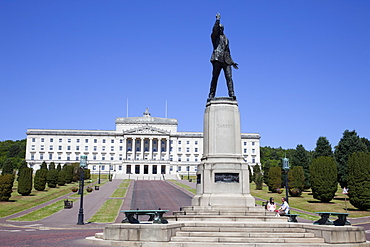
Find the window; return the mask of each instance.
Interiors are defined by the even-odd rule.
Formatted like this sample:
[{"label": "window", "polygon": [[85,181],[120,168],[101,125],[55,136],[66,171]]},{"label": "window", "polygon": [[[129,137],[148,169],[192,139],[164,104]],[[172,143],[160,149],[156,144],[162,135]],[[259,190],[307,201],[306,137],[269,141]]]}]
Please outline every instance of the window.
[{"label": "window", "polygon": [[170,171],[173,171],[173,166],[170,166]]},{"label": "window", "polygon": [[32,138],[32,142],[35,142],[35,138]]},{"label": "window", "polygon": [[80,139],[77,139],[76,142],[79,143],[80,141]]},{"label": "window", "polygon": [[50,138],[50,142],[53,142],[53,138]]},{"label": "window", "polygon": [[102,155],[102,160],[105,160],[105,155]]},{"label": "window", "polygon": [[102,146],[102,151],[105,151],[105,146]]},{"label": "window", "polygon": [[255,158],[252,158],[252,163],[255,163]]},{"label": "window", "polygon": [[52,160],[52,153],[50,153],[49,156],[49,160]]},{"label": "window", "polygon": [[77,153],[76,155],[76,161],[80,160],[79,159],[79,157]]},{"label": "window", "polygon": [[247,142],[244,142],[244,146],[248,145],[247,144]]},{"label": "window", "polygon": [[59,142],[62,142],[62,139],[60,137]]},{"label": "window", "polygon": [[186,161],[190,162],[189,161],[191,160],[187,157]]},{"label": "window", "polygon": [[101,170],[105,170],[105,165],[102,165],[101,168]]},{"label": "window", "polygon": [[252,149],[252,153],[254,154],[255,153],[255,149]]},{"label": "window", "polygon": [[198,162],[198,158],[195,158],[195,162]]},{"label": "window", "polygon": [[88,143],[88,139],[85,139],[85,143]]},{"label": "window", "polygon": [[50,144],[49,150],[53,151],[51,150],[53,150],[53,146],[51,145]]},{"label": "window", "polygon": [[85,151],[88,151],[88,146],[85,146]]},{"label": "window", "polygon": [[41,152],[40,156],[40,160],[43,160],[43,154]]},{"label": "window", "polygon": [[31,154],[31,160],[34,160],[34,154]]},{"label": "window", "polygon": [[79,151],[79,146],[76,146],[76,150]]},{"label": "window", "polygon": [[181,152],[181,147],[179,147],[178,150],[178,152]]},{"label": "window", "polygon": [[112,162],[114,160],[114,156],[111,156],[110,159]]},{"label": "window", "polygon": [[190,141],[186,141],[186,144],[190,144]]},{"label": "window", "polygon": [[187,166],[186,169],[186,171],[190,171],[190,166]]},{"label": "window", "polygon": [[44,138],[41,138],[41,142],[44,142]]},{"label": "window", "polygon": [[97,151],[97,146],[94,146],[93,149],[93,151]]},{"label": "window", "polygon": [[67,150],[71,150],[71,146],[67,146]]},{"label": "window", "polygon": [[123,147],[121,145],[119,148],[119,151],[123,151]]},{"label": "window", "polygon": [[97,139],[94,139],[94,143],[97,143]]},{"label": "window", "polygon": [[114,140],[112,138],[111,143],[114,143]]},{"label": "window", "polygon": [[41,145],[40,148],[40,150],[44,150],[44,145]]},{"label": "window", "polygon": [[195,148],[195,152],[198,152],[198,148]]},{"label": "window", "polygon": [[195,141],[195,145],[198,145],[198,141]]},{"label": "window", "polygon": [[190,152],[190,148],[187,147],[186,150],[186,152]]},{"label": "window", "polygon": [[122,170],[122,166],[120,164],[118,168],[120,170]]},{"label": "window", "polygon": [[71,139],[68,139],[68,143],[72,142],[71,141]]},{"label": "window", "polygon": [[93,165],[93,170],[96,170],[96,165]]},{"label": "window", "polygon": [[120,143],[123,143],[123,139],[120,139]]},{"label": "window", "polygon": [[70,155],[68,153],[67,157],[67,161],[70,161]]},{"label": "window", "polygon": [[35,145],[32,145],[31,148],[31,150],[35,150]]},{"label": "window", "polygon": [[111,151],[114,151],[114,146],[111,146]]},{"label": "window", "polygon": [[178,166],[178,171],[181,171],[181,166]]},{"label": "window", "polygon": [[124,159],[122,158],[122,154],[119,155],[119,160],[120,160]]},{"label": "window", "polygon": [[255,142],[252,142],[253,147],[255,144]]},{"label": "window", "polygon": [[96,160],[96,155],[93,155],[93,160]]},{"label": "window", "polygon": [[102,143],[105,143],[107,141],[104,139],[103,138]]},{"label": "window", "polygon": [[58,154],[58,160],[61,160],[61,154]]},{"label": "window", "polygon": [[181,161],[181,156],[178,156],[178,161]]},{"label": "window", "polygon": [[181,145],[181,140],[180,141],[179,139],[178,144]]}]

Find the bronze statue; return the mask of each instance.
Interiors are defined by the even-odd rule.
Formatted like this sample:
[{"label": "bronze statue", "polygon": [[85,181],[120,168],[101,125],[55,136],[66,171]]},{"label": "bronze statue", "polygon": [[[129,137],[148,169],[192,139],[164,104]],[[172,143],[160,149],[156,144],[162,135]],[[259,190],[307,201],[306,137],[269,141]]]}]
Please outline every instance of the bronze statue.
[{"label": "bronze statue", "polygon": [[213,52],[210,60],[213,66],[212,79],[210,88],[209,99],[211,99],[215,97],[216,90],[218,78],[222,68],[223,69],[228,89],[228,93],[229,97],[232,97],[235,101],[236,97],[234,93],[232,75],[232,71],[231,66],[238,70],[238,64],[233,61],[230,54],[229,45],[229,41],[226,37],[224,33],[224,26],[220,22],[220,12],[216,16],[216,21],[213,27],[211,36],[213,47]]}]

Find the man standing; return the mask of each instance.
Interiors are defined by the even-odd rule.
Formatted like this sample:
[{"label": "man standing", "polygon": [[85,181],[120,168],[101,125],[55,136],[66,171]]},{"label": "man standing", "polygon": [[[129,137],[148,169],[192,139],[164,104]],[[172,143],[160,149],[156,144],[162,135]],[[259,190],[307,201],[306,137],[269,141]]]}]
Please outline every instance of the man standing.
[{"label": "man standing", "polygon": [[233,61],[230,54],[229,45],[229,41],[226,37],[224,33],[224,26],[220,22],[220,12],[216,16],[216,21],[213,27],[211,36],[213,47],[213,52],[210,60],[213,66],[212,79],[210,88],[209,99],[214,98],[216,90],[218,78],[222,68],[223,69],[228,89],[228,93],[229,97],[232,97],[235,101],[236,97],[234,92],[232,76],[232,72],[231,65],[236,69],[238,69],[238,64]]}]

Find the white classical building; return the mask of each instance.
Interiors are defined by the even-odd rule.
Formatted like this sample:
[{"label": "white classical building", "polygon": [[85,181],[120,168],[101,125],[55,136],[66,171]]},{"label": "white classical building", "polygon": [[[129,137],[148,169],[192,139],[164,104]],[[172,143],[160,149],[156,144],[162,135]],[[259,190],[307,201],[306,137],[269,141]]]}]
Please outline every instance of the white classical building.
[{"label": "white classical building", "polygon": [[[116,130],[63,130],[41,129],[27,129],[26,162],[37,171],[42,162],[60,164],[79,162],[80,156],[87,155],[88,167],[92,173],[112,173],[116,177],[123,178],[139,176],[155,176],[173,178],[183,175],[195,175],[197,167],[201,160],[203,149],[203,132],[177,132],[178,121],[176,119],[152,117],[147,108],[142,117],[130,117],[116,118]],[[260,163],[260,135],[255,133],[241,133],[242,153],[247,163],[253,166]]]}]

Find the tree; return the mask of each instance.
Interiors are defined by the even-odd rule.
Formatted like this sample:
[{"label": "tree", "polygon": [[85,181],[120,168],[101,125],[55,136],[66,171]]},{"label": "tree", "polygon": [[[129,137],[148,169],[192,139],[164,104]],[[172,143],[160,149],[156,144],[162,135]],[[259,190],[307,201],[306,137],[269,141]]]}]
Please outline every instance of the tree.
[{"label": "tree", "polygon": [[71,183],[73,178],[73,167],[71,165],[65,164],[63,167],[63,168],[65,175],[65,179],[66,183]]},{"label": "tree", "polygon": [[9,174],[13,175],[14,170],[13,161],[11,159],[7,159],[4,164],[3,167],[2,171],[2,175]]},{"label": "tree", "polygon": [[353,206],[361,210],[366,210],[370,209],[370,152],[357,152],[359,153],[354,153],[349,156],[348,163],[348,194],[350,202]]},{"label": "tree", "polygon": [[370,152],[370,140],[369,140],[366,138],[360,138],[362,142],[366,145],[367,149],[367,152]]},{"label": "tree", "polygon": [[309,152],[304,149],[303,145],[299,144],[296,148],[294,153],[293,153],[291,161],[292,167],[292,168],[295,166],[302,166],[304,173],[305,181],[304,185],[304,189],[308,189],[311,187],[310,182],[310,178],[309,165],[310,159]]},{"label": "tree", "polygon": [[27,163],[25,160],[22,160],[20,165],[18,169],[17,180],[18,182],[19,180],[20,175],[21,177],[21,172],[23,168],[28,168]]},{"label": "tree", "polygon": [[248,165],[249,179],[249,183],[253,183],[251,182],[254,181],[254,174],[252,174],[250,165]]},{"label": "tree", "polygon": [[332,148],[330,143],[327,139],[326,137],[319,137],[316,143],[316,145],[315,149],[313,153],[313,158],[317,158],[322,156],[326,156],[333,157],[333,153]]},{"label": "tree", "polygon": [[91,173],[90,169],[84,169],[84,178],[85,180],[89,180],[91,177]]},{"label": "tree", "polygon": [[60,186],[64,186],[66,182],[65,179],[65,171],[63,170],[62,169],[60,164],[59,163],[57,167],[58,175],[58,180],[57,184]]},{"label": "tree", "polygon": [[34,179],[34,188],[38,191],[44,191],[46,186],[47,179],[47,175],[48,171],[40,168],[40,169],[36,171]]},{"label": "tree", "polygon": [[40,167],[40,169],[43,169],[48,170],[47,165],[45,161],[43,161]]},{"label": "tree", "polygon": [[13,174],[9,174],[5,173],[7,174],[2,174],[0,177],[0,201],[8,201],[11,196],[13,185],[14,180],[14,176]]},{"label": "tree", "polygon": [[322,156],[313,160],[310,166],[311,182],[311,187],[314,198],[323,202],[327,202],[331,201],[334,197],[337,190],[337,166],[335,161],[333,157]]},{"label": "tree", "polygon": [[288,173],[288,181],[289,189],[298,189],[299,191],[296,195],[290,194],[293,196],[299,196],[301,195],[304,188],[304,184],[305,180],[303,168],[300,166],[294,166]]},{"label": "tree", "polygon": [[268,186],[270,191],[272,192],[276,192],[276,189],[281,188],[281,182],[282,184],[281,175],[281,168],[279,167],[271,167],[269,170],[269,182]]},{"label": "tree", "polygon": [[349,155],[355,152],[367,152],[367,147],[361,140],[357,134],[355,130],[351,131],[345,129],[343,136],[340,140],[338,144],[335,148],[334,154],[338,167],[338,181],[341,187],[348,187],[348,165],[347,163]]},{"label": "tree", "polygon": [[263,176],[259,165],[257,164],[253,167],[253,171],[254,181],[256,185],[256,190],[262,190],[263,186]]},{"label": "tree", "polygon": [[32,180],[33,170],[32,168],[24,167],[26,168],[22,168],[18,182],[18,193],[22,195],[23,196],[27,196],[31,194],[32,188]]}]

